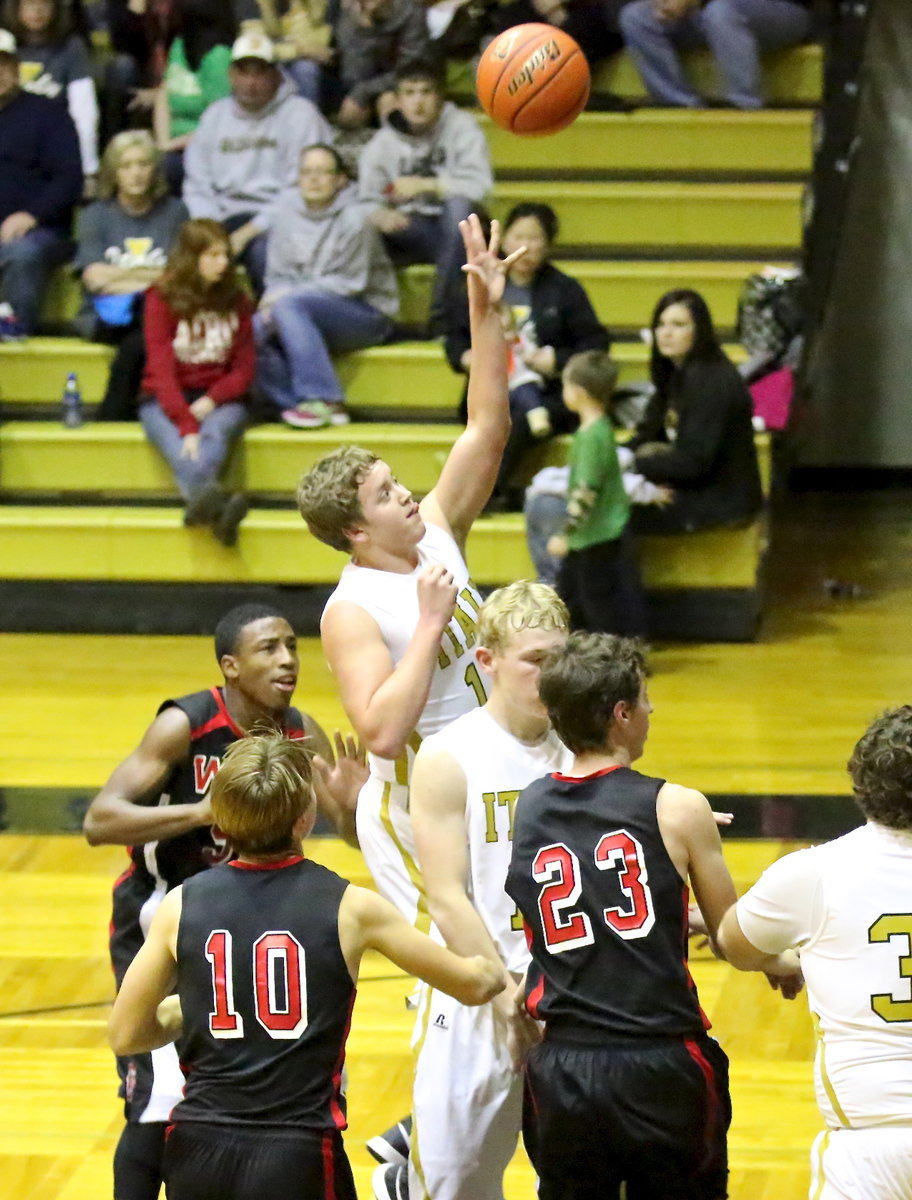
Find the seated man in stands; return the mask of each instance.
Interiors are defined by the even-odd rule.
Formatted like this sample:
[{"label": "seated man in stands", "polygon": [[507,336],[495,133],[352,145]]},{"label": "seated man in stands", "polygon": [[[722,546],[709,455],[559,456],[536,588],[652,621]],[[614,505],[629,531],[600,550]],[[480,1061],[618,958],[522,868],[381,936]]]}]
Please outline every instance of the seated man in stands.
[{"label": "seated man in stands", "polygon": [[463,255],[459,224],[482,205],[493,184],[488,147],[483,133],[473,115],[444,100],[443,82],[438,69],[430,63],[414,63],[401,68],[396,75],[396,99],[398,107],[364,149],[359,165],[360,199],[373,206],[372,222],[382,232],[396,266],[419,262],[436,263],[437,269],[431,307],[431,333],[443,332],[444,302],[447,289],[460,281]]},{"label": "seated man in stands", "polygon": [[357,129],[369,123],[373,117],[383,120],[397,107],[396,69],[421,59],[428,52],[429,38],[424,5],[414,0],[341,0],[334,24],[335,44],[338,56],[338,72],[344,94],[336,119],[343,129]]},{"label": "seated man in stands", "polygon": [[723,96],[734,108],[759,110],[763,105],[760,54],[765,51],[781,49],[798,44],[808,36],[811,27],[810,0],[634,0],[620,9],[619,22],[625,42],[650,95],[662,105],[703,108],[705,104],[684,73],[678,53],[684,47],[709,46],[723,82]]},{"label": "seated man in stands", "polygon": [[264,34],[244,33],[234,42],[230,70],[231,95],[208,106],[186,151],[184,199],[192,218],[210,218],[222,222],[230,233],[232,252],[241,259],[258,294],[263,290],[269,210],[281,192],[296,183],[301,151],[308,145],[331,140],[331,129],[313,103],[296,94],[275,63],[274,45]]},{"label": "seated man in stands", "polygon": [[71,252],[69,234],[74,206],[81,196],[83,179],[77,131],[64,104],[20,90],[16,40],[10,32],[0,29],[0,290],[6,306],[0,325],[0,338],[29,335],[36,327],[42,295],[53,268],[67,259]]}]

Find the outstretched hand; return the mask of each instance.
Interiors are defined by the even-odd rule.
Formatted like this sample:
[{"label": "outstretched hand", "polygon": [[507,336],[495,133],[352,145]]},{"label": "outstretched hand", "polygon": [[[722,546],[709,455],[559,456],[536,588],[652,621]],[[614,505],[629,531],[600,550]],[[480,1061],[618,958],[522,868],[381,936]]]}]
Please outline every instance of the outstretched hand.
[{"label": "outstretched hand", "polygon": [[327,814],[334,823],[341,836],[351,845],[357,845],[355,830],[355,817],[358,796],[369,775],[365,747],[351,735],[344,736],[337,730],[333,734],[334,752],[334,761],[330,761],[319,755],[314,755],[313,765],[321,780],[324,798],[329,801]]},{"label": "outstretched hand", "polygon": [[500,226],[498,220],[492,220],[490,238],[486,245],[480,219],[476,214],[471,214],[466,220],[460,221],[459,226],[466,252],[466,262],[462,268],[470,280],[470,294],[474,291],[475,299],[482,299],[488,307],[498,306],[503,296],[507,274],[514,263],[526,253],[525,245],[503,259],[499,258],[500,240]]}]

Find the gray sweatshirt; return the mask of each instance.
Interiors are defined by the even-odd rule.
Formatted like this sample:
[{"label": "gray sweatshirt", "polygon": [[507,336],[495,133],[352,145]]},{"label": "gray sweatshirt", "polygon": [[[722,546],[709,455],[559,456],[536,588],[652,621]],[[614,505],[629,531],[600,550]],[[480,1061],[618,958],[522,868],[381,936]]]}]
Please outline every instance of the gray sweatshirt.
[{"label": "gray sweatshirt", "polygon": [[184,201],[193,218],[207,217],[220,220],[249,213],[257,227],[265,231],[269,226],[269,212],[282,190],[296,183],[301,151],[312,143],[332,143],[332,129],[313,103],[297,95],[291,83],[284,80],[272,102],[254,114],[246,111],[231,96],[216,101],[207,107],[185,153]]},{"label": "gray sweatshirt", "polygon": [[[390,204],[389,187],[399,176],[428,176],[441,180],[444,197],[460,196],[480,205],[494,186],[487,142],[479,124],[471,114],[446,101],[436,126],[430,133],[418,136],[408,133],[399,114],[395,114],[375,134],[362,152],[359,162],[359,197],[373,207]],[[442,201],[435,195],[418,196],[395,206],[407,213],[435,215],[441,211]]]},{"label": "gray sweatshirt", "polygon": [[397,316],[399,303],[396,276],[379,234],[369,221],[369,208],[357,202],[353,188],[346,188],[326,209],[309,210],[296,188],[284,193],[273,210],[267,251],[266,282],[267,293],[304,288],[324,291],[361,300],[391,317]]}]

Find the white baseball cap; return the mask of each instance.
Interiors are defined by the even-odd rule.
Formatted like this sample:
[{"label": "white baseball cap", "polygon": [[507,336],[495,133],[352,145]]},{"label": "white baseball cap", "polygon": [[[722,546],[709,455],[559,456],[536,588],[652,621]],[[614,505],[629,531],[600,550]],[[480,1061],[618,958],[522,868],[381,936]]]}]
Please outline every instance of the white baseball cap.
[{"label": "white baseball cap", "polygon": [[9,31],[5,29],[0,29],[0,53],[17,56],[17,44],[14,35]]},{"label": "white baseball cap", "polygon": [[231,61],[235,62],[243,59],[254,58],[270,64],[275,63],[275,46],[271,39],[261,32],[246,32],[237,38],[232,47],[231,54]]}]

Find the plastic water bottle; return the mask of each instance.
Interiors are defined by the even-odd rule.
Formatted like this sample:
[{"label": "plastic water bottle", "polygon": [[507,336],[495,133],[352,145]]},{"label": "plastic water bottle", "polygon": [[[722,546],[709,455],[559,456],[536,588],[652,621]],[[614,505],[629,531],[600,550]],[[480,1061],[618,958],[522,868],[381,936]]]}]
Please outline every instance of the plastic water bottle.
[{"label": "plastic water bottle", "polygon": [[83,415],[81,394],[76,373],[71,371],[67,376],[62,398],[62,422],[66,428],[79,428],[83,423]]}]

